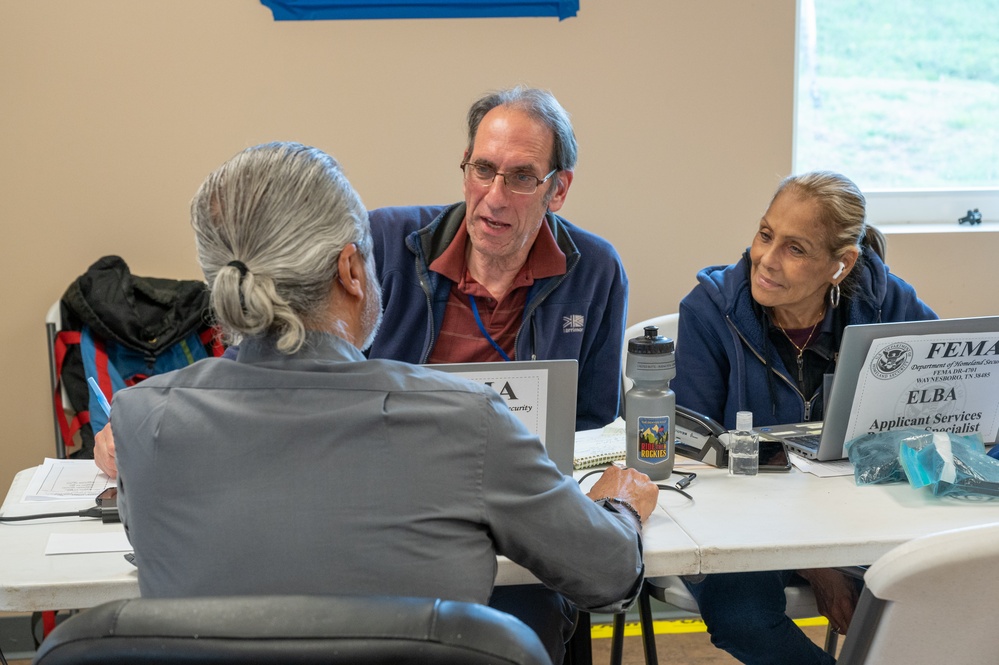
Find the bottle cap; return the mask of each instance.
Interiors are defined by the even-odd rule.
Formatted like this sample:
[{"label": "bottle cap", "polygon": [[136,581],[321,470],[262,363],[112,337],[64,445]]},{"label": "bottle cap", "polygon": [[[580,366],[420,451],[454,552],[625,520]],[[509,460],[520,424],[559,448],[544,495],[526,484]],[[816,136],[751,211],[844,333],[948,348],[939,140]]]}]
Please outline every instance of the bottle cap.
[{"label": "bottle cap", "polygon": [[738,411],[736,417],[736,431],[750,431],[753,427],[753,415],[751,411]]},{"label": "bottle cap", "polygon": [[645,355],[666,354],[670,354],[674,353],[674,341],[670,338],[658,335],[658,327],[654,326],[648,326],[644,328],[644,336],[635,338],[628,341],[628,352],[634,354]]}]

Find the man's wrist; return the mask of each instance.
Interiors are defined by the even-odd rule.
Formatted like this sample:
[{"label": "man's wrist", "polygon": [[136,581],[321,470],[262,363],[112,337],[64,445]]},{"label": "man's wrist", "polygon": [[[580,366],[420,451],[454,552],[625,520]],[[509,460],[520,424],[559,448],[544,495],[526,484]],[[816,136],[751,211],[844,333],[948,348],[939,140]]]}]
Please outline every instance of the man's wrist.
[{"label": "man's wrist", "polygon": [[624,508],[626,512],[631,514],[634,518],[639,529],[641,529],[642,523],[642,519],[640,514],[636,508],[632,504],[625,500],[617,497],[606,496],[596,500],[598,502],[611,503]]}]

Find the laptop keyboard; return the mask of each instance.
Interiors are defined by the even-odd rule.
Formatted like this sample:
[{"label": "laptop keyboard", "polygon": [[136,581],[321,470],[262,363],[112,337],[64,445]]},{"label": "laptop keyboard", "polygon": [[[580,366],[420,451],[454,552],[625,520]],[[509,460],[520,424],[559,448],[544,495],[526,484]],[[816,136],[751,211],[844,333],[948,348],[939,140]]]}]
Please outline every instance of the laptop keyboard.
[{"label": "laptop keyboard", "polygon": [[821,439],[821,434],[818,433],[814,434],[803,434],[784,437],[785,441],[804,447],[817,450]]}]

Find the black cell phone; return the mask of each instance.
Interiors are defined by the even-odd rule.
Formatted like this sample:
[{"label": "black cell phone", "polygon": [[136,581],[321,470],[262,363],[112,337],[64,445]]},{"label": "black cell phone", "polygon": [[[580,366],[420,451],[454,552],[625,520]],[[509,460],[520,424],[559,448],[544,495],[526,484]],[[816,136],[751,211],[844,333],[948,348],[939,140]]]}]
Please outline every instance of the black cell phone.
[{"label": "black cell phone", "polygon": [[766,439],[761,437],[759,441],[759,472],[788,472],[792,467],[787,449],[783,442],[775,439]]},{"label": "black cell phone", "polygon": [[116,507],[117,487],[109,487],[101,492],[96,498],[96,505],[103,507]]}]

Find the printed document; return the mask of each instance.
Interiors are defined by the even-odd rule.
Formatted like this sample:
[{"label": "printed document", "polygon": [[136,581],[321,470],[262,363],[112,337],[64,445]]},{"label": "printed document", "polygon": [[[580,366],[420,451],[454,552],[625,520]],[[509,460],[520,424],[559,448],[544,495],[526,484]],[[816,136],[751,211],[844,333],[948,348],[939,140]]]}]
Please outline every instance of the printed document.
[{"label": "printed document", "polygon": [[856,392],[845,441],[864,434],[909,427],[961,435],[980,434],[987,443],[995,440],[999,429],[999,344],[994,333],[941,334],[893,337],[876,340],[869,350]]},{"label": "printed document", "polygon": [[46,458],[42,465],[37,467],[25,491],[22,502],[35,501],[70,500],[79,500],[83,498],[94,498],[105,489],[116,486],[116,482],[112,480],[98,468],[93,460],[57,459]]}]

